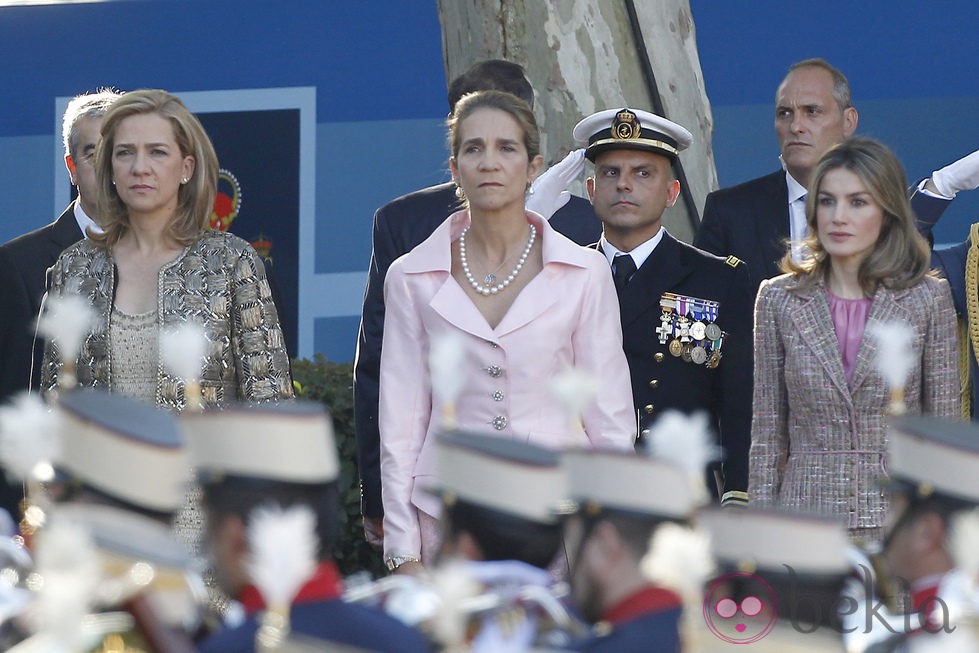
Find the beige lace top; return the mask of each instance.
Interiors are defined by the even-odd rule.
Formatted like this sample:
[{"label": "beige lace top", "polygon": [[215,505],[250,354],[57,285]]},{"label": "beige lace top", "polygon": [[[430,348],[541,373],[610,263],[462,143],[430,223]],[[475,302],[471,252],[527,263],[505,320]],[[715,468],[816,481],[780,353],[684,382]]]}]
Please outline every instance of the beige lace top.
[{"label": "beige lace top", "polygon": [[109,331],[112,391],[146,400],[151,403],[156,403],[157,383],[159,369],[159,337],[158,314],[156,310],[131,316],[113,305]]}]

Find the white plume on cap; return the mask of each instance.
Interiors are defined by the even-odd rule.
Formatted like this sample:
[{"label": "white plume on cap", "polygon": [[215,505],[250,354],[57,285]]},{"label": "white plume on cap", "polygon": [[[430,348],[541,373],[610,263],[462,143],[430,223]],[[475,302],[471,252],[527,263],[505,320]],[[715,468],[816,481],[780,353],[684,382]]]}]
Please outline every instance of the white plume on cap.
[{"label": "white plume on cap", "polygon": [[203,326],[197,322],[189,321],[164,331],[160,335],[160,353],[164,364],[170,373],[186,382],[199,379],[203,365],[204,359],[208,351],[208,344]]},{"label": "white plume on cap", "polygon": [[430,580],[432,589],[440,601],[440,605],[428,625],[435,640],[449,651],[454,650],[465,641],[467,625],[471,614],[465,608],[466,601],[480,595],[481,585],[469,570],[469,566],[460,561],[451,561],[433,570]]},{"label": "white plume on cap", "polygon": [[568,412],[569,418],[575,426],[579,423],[585,411],[595,399],[599,388],[597,379],[591,374],[579,368],[570,367],[554,377],[551,382],[551,392],[562,404]]},{"label": "white plume on cap", "polygon": [[314,575],[317,563],[318,539],[316,535],[316,517],[310,507],[299,505],[284,509],[277,505],[257,507],[250,517],[248,532],[250,556],[247,566],[249,576],[269,607],[285,608],[289,606],[302,585]]},{"label": "white plume on cap", "polygon": [[92,608],[92,599],[101,580],[101,567],[92,536],[87,528],[74,520],[56,518],[38,535],[36,548],[37,574],[33,581],[38,590],[38,597],[33,615],[38,629],[53,637],[64,651],[87,650],[84,622],[86,616]]},{"label": "white plume on cap", "polygon": [[979,507],[966,511],[961,511],[953,515],[950,521],[949,547],[956,567],[962,571],[970,578],[975,587],[979,588]]},{"label": "white plume on cap", "polygon": [[680,595],[687,604],[699,602],[702,596],[703,585],[714,569],[714,564],[710,549],[709,539],[703,532],[672,522],[664,522],[656,529],[651,538],[649,549],[640,564],[642,572],[650,581],[659,586],[673,591]]},{"label": "white plume on cap", "polygon": [[706,502],[710,497],[704,481],[704,473],[709,462],[718,459],[721,455],[721,449],[715,444],[710,428],[707,414],[701,411],[688,415],[676,410],[667,410],[646,432],[646,453],[652,457],[670,462],[686,472],[698,502]]},{"label": "white plume on cap", "polygon": [[38,395],[25,392],[15,396],[9,404],[0,407],[0,463],[7,472],[9,477],[22,481],[38,480],[43,481],[50,480],[53,474],[52,466],[60,451],[59,417],[55,412],[50,411]]},{"label": "white plume on cap", "polygon": [[38,332],[47,339],[56,342],[62,362],[75,362],[80,352],[82,343],[97,321],[97,316],[90,302],[77,293],[50,294],[45,301],[45,309],[38,321]]},{"label": "white plume on cap", "polygon": [[878,349],[878,355],[875,366],[891,390],[903,388],[914,365],[912,342],[915,336],[913,328],[907,323],[895,321],[889,322],[872,321],[867,324],[866,332],[877,341]]},{"label": "white plume on cap", "polygon": [[463,382],[465,345],[461,336],[453,332],[446,332],[433,338],[428,360],[432,390],[433,394],[445,408],[443,418],[446,428],[454,428],[454,403]]}]

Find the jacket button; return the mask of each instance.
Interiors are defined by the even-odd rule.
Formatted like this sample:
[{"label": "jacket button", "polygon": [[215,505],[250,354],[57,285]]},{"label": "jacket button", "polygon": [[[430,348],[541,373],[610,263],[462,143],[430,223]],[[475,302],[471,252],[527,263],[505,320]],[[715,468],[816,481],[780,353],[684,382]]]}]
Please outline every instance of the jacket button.
[{"label": "jacket button", "polygon": [[665,357],[663,353],[662,352],[658,352],[654,354],[654,358],[655,362],[659,363],[663,361]]},{"label": "jacket button", "polygon": [[508,423],[508,420],[506,416],[498,416],[493,418],[490,422],[494,429],[499,430],[505,429]]},{"label": "jacket button", "polygon": [[496,390],[498,391],[493,392],[491,396],[494,401],[498,402],[502,401],[504,397],[504,393],[502,391]]},{"label": "jacket button", "polygon": [[648,384],[649,388],[653,389],[657,389],[659,385],[659,381],[656,379],[652,379],[654,380],[650,380]]},{"label": "jacket button", "polygon": [[645,413],[648,414],[652,414],[654,411],[654,405],[652,404],[647,404],[644,408]]},{"label": "jacket button", "polygon": [[495,365],[491,365],[491,366],[484,368],[490,377],[495,378],[502,376],[504,370],[499,366]]}]

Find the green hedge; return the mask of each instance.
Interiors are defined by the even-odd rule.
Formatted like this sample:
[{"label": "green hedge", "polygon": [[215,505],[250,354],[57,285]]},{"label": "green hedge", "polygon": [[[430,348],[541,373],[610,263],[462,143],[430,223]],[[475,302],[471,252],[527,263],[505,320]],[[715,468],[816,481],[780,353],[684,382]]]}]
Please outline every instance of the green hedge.
[{"label": "green hedge", "polygon": [[319,401],[325,404],[332,414],[341,470],[338,482],[339,497],[341,502],[339,538],[336,549],[336,557],[341,573],[345,576],[366,570],[375,578],[386,574],[381,554],[369,546],[364,539],[360,508],[360,497],[352,398],[352,364],[327,361],[321,354],[316,354],[313,360],[299,359],[293,361],[293,374],[299,396],[305,399]]}]

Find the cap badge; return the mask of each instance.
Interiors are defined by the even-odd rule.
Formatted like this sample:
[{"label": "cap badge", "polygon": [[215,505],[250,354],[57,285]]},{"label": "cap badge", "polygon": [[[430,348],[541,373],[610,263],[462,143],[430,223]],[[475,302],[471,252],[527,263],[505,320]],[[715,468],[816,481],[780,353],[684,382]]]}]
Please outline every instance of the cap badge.
[{"label": "cap badge", "polygon": [[635,139],[639,137],[641,133],[641,127],[637,115],[631,111],[627,110],[623,110],[617,113],[613,121],[611,131],[613,138],[621,140]]}]

